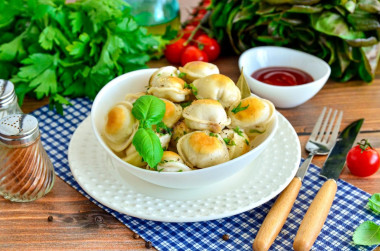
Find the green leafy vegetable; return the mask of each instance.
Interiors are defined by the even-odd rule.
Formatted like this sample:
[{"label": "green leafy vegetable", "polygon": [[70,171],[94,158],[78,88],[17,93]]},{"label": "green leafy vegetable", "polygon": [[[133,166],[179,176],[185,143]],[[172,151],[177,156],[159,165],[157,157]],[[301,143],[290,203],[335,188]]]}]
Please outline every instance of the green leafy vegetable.
[{"label": "green leafy vegetable", "polygon": [[149,166],[156,170],[157,170],[157,164],[160,162],[163,155],[163,149],[160,142],[159,138],[153,130],[151,125],[157,125],[156,128],[157,132],[160,133],[162,128],[167,128],[162,121],[165,113],[165,103],[160,99],[154,96],[149,95],[145,95],[138,98],[133,104],[132,113],[135,118],[139,120],[140,127],[133,137],[132,142],[140,156],[147,162]]},{"label": "green leafy vegetable", "polygon": [[145,95],[138,98],[133,105],[132,112],[132,113],[136,119],[140,120],[140,127],[145,127],[144,124],[148,126],[154,125],[159,123],[163,118],[165,113],[165,102],[160,99],[154,96],[150,95]]},{"label": "green leafy vegetable", "polygon": [[376,245],[380,244],[380,226],[375,223],[371,221],[365,221],[356,229],[353,236],[353,240],[356,245],[365,245],[369,246]]},{"label": "green leafy vegetable", "polygon": [[237,125],[234,129],[233,127],[233,131],[238,134],[238,135],[243,137],[243,130],[242,132],[238,126]]},{"label": "green leafy vegetable", "polygon": [[235,114],[241,111],[242,111],[246,110],[249,106],[249,105],[242,107],[241,106],[241,102],[240,102],[237,107],[233,108],[231,111]]},{"label": "green leafy vegetable", "polygon": [[376,193],[372,195],[368,202],[368,204],[367,204],[372,211],[378,214],[380,214],[380,193]]},{"label": "green leafy vegetable", "polygon": [[198,94],[198,90],[192,83],[190,84],[185,83],[184,88],[189,89],[190,89],[195,96]]},{"label": "green leafy vegetable", "polygon": [[160,141],[158,137],[153,131],[151,128],[139,128],[133,138],[132,142],[135,147],[137,151],[144,159],[148,164],[150,167],[157,168],[157,164],[160,162],[163,155],[163,149],[162,149]]},{"label": "green leafy vegetable", "polygon": [[236,144],[234,141],[228,138],[223,138],[223,139],[226,144],[226,145],[231,146],[235,146]]},{"label": "green leafy vegetable", "polygon": [[30,95],[40,99],[46,97],[50,97],[50,105],[62,112],[62,104],[69,104],[65,97],[73,97],[86,96],[93,99],[101,88],[112,79],[126,72],[147,67],[146,62],[161,53],[165,45],[176,35],[171,29],[162,37],[147,34],[146,29],[139,26],[130,13],[130,7],[122,0],[78,0],[72,3],[67,3],[63,0],[2,0],[0,4],[0,79],[12,79],[16,86],[16,92],[21,104],[25,95]]},{"label": "green leafy vegetable", "polygon": [[375,72],[380,56],[380,3],[376,0],[342,1],[328,1],[272,0],[261,1],[257,0],[248,1],[244,0],[222,0],[213,2],[210,8],[211,14],[205,23],[219,42],[224,47],[230,46],[238,54],[252,47],[263,45],[272,45],[288,47],[304,51],[317,56],[329,63],[332,69],[332,77],[341,81],[347,81],[355,77],[359,77],[367,82],[371,82],[375,76]]}]

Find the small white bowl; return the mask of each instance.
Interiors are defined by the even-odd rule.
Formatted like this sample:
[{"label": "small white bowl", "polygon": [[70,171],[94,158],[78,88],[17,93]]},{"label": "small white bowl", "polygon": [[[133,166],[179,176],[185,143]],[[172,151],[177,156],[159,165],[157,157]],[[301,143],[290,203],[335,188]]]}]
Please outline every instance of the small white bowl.
[{"label": "small white bowl", "polygon": [[192,188],[197,188],[211,184],[228,178],[242,170],[249,164],[264,150],[268,143],[275,133],[277,126],[277,114],[275,114],[275,118],[270,124],[265,133],[256,138],[254,143],[257,147],[245,154],[237,158],[227,162],[207,168],[185,172],[159,172],[143,169],[132,165],[120,159],[107,145],[102,138],[102,134],[106,119],[107,114],[111,107],[120,101],[124,100],[126,94],[145,91],[150,77],[156,69],[145,69],[132,72],[119,76],[108,83],[97,95],[93,103],[91,113],[91,121],[93,130],[98,141],[108,155],[115,169],[123,176],[132,174],[144,180],[154,184],[166,187],[183,189]]},{"label": "small white bowl", "polygon": [[[317,57],[301,51],[282,47],[270,46],[262,46],[249,49],[242,54],[239,59],[239,69],[243,68],[243,72],[252,92],[261,97],[270,100],[278,108],[292,108],[304,103],[313,97],[324,86],[330,75],[331,69],[329,65],[324,61]],[[308,73],[313,77],[314,81],[309,83],[295,86],[275,86],[261,82],[252,77],[252,73],[262,68],[275,66],[296,68]]]}]

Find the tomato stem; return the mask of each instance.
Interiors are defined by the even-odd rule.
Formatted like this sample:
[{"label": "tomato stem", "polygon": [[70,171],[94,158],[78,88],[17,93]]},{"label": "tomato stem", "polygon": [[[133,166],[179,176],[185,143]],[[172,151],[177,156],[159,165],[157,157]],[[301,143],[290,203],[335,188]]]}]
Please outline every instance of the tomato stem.
[{"label": "tomato stem", "polygon": [[212,12],[208,11],[206,13],[199,23],[191,33],[187,40],[184,44],[184,46],[187,46],[188,45],[190,41],[192,41],[193,38],[197,32],[201,27],[201,26],[208,18],[211,13]]},{"label": "tomato stem", "polygon": [[356,143],[359,145],[359,146],[361,150],[361,152],[366,151],[367,151],[367,147],[368,148],[374,149],[373,148],[369,142],[368,143],[368,139],[363,139],[359,142]]}]

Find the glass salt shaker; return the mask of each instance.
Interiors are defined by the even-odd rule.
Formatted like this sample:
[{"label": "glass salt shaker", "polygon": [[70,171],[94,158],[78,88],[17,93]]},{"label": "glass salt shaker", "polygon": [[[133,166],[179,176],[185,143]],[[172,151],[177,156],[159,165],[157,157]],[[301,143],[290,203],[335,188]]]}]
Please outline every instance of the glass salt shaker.
[{"label": "glass salt shaker", "polygon": [[10,114],[21,113],[23,113],[22,112],[17,102],[17,97],[14,90],[14,86],[12,82],[7,80],[0,79],[0,119]]},{"label": "glass salt shaker", "polygon": [[48,156],[41,143],[40,137],[40,133],[37,119],[31,115],[21,114],[13,114],[5,117],[0,120],[0,195],[9,200],[17,202],[26,202],[35,200],[47,194],[52,189],[55,179],[54,168]]}]

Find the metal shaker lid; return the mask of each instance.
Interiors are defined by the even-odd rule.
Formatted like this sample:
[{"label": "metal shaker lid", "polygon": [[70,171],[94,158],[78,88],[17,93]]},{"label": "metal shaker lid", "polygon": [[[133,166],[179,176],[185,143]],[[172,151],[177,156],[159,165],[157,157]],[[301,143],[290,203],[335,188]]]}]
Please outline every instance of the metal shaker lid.
[{"label": "metal shaker lid", "polygon": [[16,98],[15,92],[14,90],[14,86],[12,82],[7,80],[0,79],[0,108],[7,106],[13,102]]},{"label": "metal shaker lid", "polygon": [[0,120],[0,142],[5,143],[3,144],[17,146],[26,145],[35,141],[40,135],[39,131],[38,122],[36,118],[31,115],[25,114],[13,114],[5,117]]}]

